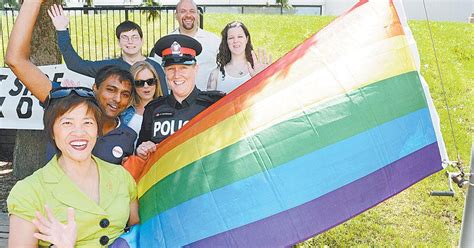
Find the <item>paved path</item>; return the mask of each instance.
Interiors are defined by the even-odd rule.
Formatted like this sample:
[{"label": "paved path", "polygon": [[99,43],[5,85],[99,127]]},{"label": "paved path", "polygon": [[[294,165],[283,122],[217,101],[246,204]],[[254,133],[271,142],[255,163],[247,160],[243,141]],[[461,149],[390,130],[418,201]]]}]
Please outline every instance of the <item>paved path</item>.
[{"label": "paved path", "polygon": [[8,221],[8,217],[7,213],[0,213],[0,248],[2,248],[7,247],[8,241],[8,227],[9,229]]}]

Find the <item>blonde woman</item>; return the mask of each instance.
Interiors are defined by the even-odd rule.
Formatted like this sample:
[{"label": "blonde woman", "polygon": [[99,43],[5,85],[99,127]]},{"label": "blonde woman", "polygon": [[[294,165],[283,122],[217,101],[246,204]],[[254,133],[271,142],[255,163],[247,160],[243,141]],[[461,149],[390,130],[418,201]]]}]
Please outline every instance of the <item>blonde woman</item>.
[{"label": "blonde woman", "polygon": [[154,99],[164,95],[161,88],[156,86],[161,84],[160,83],[158,75],[156,71],[153,66],[149,63],[145,61],[139,61],[134,64],[130,69],[131,72],[134,78],[134,86],[136,94],[134,96],[131,103],[132,106],[123,113],[120,119],[125,123],[131,128],[139,135],[143,118],[144,109],[147,104]]}]

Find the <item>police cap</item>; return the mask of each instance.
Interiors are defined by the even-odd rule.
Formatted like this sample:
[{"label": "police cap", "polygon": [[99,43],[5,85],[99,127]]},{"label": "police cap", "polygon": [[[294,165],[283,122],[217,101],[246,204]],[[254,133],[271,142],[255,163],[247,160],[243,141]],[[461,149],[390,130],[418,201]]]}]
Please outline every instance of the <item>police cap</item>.
[{"label": "police cap", "polygon": [[202,46],[198,41],[193,38],[186,35],[178,34],[172,34],[160,38],[155,44],[154,49],[155,53],[162,58],[162,63],[163,67],[175,64],[180,64],[191,65],[196,63],[195,57],[199,55],[202,50]]}]

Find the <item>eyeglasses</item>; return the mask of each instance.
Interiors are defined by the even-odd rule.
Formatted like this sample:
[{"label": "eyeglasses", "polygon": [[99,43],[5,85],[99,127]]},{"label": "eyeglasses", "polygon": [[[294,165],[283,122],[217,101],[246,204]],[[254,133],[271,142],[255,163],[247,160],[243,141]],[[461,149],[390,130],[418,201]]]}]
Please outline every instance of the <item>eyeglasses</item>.
[{"label": "eyeglasses", "polygon": [[157,83],[157,79],[155,78],[149,78],[151,79],[141,80],[134,80],[134,83],[135,87],[144,87],[145,85],[146,82],[148,84],[146,85],[153,86]]},{"label": "eyeglasses", "polygon": [[125,35],[121,35],[120,38],[120,40],[124,40],[122,41],[127,42],[131,41],[134,42],[138,41],[141,37],[139,35],[135,35],[131,36],[130,37]]},{"label": "eyeglasses", "polygon": [[53,89],[49,94],[44,104],[45,108],[49,106],[51,102],[55,99],[58,99],[66,97],[74,93],[79,96],[82,97],[86,98],[97,104],[94,93],[90,88],[82,87],[58,87],[60,88]]}]

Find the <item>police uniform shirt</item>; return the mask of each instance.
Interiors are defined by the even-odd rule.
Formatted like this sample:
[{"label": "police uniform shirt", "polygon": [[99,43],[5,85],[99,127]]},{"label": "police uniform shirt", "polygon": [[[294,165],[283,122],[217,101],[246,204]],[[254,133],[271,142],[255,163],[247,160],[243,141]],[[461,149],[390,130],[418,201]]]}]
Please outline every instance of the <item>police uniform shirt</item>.
[{"label": "police uniform shirt", "polygon": [[195,116],[224,96],[224,93],[217,91],[201,91],[195,87],[194,89],[188,97],[180,103],[174,98],[173,93],[165,97],[161,97],[152,101],[145,107],[144,116],[137,146],[146,141],[151,141],[157,144],[180,129]]}]

